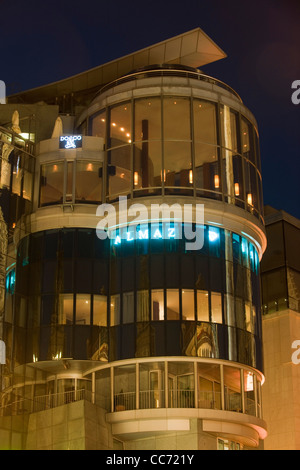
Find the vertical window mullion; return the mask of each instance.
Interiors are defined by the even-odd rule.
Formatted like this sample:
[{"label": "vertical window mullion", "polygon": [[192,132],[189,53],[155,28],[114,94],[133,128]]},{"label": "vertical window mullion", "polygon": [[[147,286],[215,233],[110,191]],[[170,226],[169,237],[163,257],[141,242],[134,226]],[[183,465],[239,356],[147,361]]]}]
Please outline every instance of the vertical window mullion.
[{"label": "vertical window mullion", "polygon": [[162,196],[166,195],[165,194],[165,186],[164,182],[165,178],[165,173],[164,154],[164,123],[163,125],[164,114],[163,110],[164,104],[164,98],[162,94],[161,96],[161,176],[162,192]]},{"label": "vertical window mullion", "polygon": [[193,97],[191,97],[190,100],[190,117],[191,145],[191,159],[192,165],[193,185],[193,196],[195,199],[196,195],[195,172],[195,141],[194,120],[194,106]]}]

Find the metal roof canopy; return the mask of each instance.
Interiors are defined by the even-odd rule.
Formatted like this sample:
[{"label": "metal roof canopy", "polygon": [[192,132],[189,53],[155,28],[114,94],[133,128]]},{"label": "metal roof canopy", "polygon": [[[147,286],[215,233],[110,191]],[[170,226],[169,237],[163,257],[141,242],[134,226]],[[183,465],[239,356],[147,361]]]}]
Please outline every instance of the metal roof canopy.
[{"label": "metal roof canopy", "polygon": [[227,56],[199,27],[190,31],[150,46],[143,49],[94,68],[71,77],[36,88],[18,93],[10,96],[9,102],[15,101],[30,102],[46,101],[52,98],[72,93],[76,94],[80,92],[102,86],[129,73],[138,68],[156,64],[179,64],[195,68],[208,64],[226,57]]}]

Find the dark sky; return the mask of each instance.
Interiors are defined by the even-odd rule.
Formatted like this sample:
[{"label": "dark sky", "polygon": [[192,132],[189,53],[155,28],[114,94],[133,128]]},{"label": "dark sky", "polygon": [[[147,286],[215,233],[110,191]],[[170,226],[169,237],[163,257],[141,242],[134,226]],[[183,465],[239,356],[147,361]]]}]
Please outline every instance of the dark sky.
[{"label": "dark sky", "polygon": [[228,54],[227,58],[202,68],[203,72],[222,80],[236,90],[258,121],[260,135],[265,203],[300,218],[300,106],[292,103],[292,82],[300,79],[300,0],[212,0],[154,0],[150,1],[142,0],[26,0],[0,0],[0,33],[1,57],[0,80],[4,80],[10,93],[32,88],[68,77],[197,27],[201,28]]}]

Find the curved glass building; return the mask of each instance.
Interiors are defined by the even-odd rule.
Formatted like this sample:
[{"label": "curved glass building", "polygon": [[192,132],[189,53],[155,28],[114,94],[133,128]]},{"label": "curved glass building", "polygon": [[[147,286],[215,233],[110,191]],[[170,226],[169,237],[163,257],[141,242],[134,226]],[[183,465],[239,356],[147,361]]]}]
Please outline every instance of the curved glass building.
[{"label": "curved glass building", "polygon": [[[224,57],[223,52],[198,29],[99,68],[97,79],[89,79],[88,71],[75,80],[62,84],[70,93],[61,94],[58,86],[48,86],[12,97],[9,109],[20,109],[19,101],[34,103],[43,95],[47,112],[35,128],[34,171],[32,207],[16,220],[7,263],[3,337],[6,347],[6,360],[2,367],[0,422],[3,448],[46,449],[246,449],[259,447],[267,432],[262,412],[261,389],[264,381],[261,328],[260,261],[266,246],[263,216],[262,183],[257,122],[236,92],[222,82],[202,73],[197,67],[209,62],[208,55]],[[112,208],[117,219],[105,231],[98,229],[101,216]],[[189,242],[198,229],[202,245],[196,249]],[[192,208],[189,220],[179,217],[185,207]],[[132,216],[139,209],[141,215],[138,223],[132,224]],[[202,221],[196,218],[196,207],[202,207]],[[181,52],[177,57],[171,46],[178,43]],[[158,212],[152,217],[153,206]]]}]

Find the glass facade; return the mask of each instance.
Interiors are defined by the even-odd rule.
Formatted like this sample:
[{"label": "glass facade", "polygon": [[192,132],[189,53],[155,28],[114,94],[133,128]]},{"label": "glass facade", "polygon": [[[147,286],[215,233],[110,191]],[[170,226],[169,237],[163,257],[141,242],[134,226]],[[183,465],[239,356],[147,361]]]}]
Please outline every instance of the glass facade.
[{"label": "glass facade", "polygon": [[159,95],[127,101],[102,110],[88,118],[89,135],[102,136],[107,143],[107,153],[108,173],[105,192],[107,200],[114,201],[121,195],[136,197],[159,194],[187,195],[212,198],[242,207],[257,217],[262,218],[263,209],[258,134],[256,127],[243,115],[223,104],[197,98],[175,96]]},{"label": "glass facade", "polygon": [[300,277],[299,246],[298,242],[299,238],[299,227],[288,221],[281,218],[266,225],[268,241],[268,246],[263,258],[261,276],[263,313],[268,314],[287,309],[289,308],[296,311],[300,312]]},{"label": "glass facade", "polygon": [[216,227],[204,226],[204,245],[200,251],[186,251],[185,239],[121,239],[115,238],[100,240],[93,229],[59,229],[36,233],[24,238],[19,245],[15,274],[8,278],[7,285],[11,286],[13,277],[14,289],[7,289],[5,328],[21,340],[10,353],[9,359],[16,365],[28,362],[48,360],[58,357],[71,357],[108,361],[149,356],[186,356],[228,359],[259,368],[261,368],[259,263],[257,253],[253,245],[241,236]]}]

